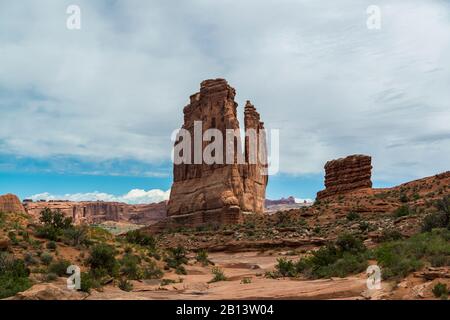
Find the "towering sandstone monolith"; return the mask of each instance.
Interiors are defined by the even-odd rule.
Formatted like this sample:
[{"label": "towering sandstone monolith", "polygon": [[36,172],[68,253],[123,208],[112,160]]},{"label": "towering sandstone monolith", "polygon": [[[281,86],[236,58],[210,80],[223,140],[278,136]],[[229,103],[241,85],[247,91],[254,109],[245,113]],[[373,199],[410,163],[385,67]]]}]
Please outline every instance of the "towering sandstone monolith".
[{"label": "towering sandstone monolith", "polygon": [[325,166],[325,190],[318,192],[317,197],[319,200],[330,196],[342,194],[359,189],[370,188],[372,187],[371,176],[372,165],[371,164],[371,157],[364,155],[352,155],[347,157],[327,162]]},{"label": "towering sandstone monolith", "polygon": [[[185,225],[220,224],[232,224],[242,222],[242,213],[247,212],[262,214],[264,210],[265,191],[268,180],[264,170],[267,160],[265,134],[261,139],[258,151],[263,152],[263,161],[249,161],[250,149],[254,150],[254,144],[249,142],[249,137],[245,137],[244,151],[243,153],[239,142],[240,138],[233,139],[231,143],[235,151],[234,160],[230,162],[207,164],[202,158],[199,164],[189,163],[174,164],[174,180],[168,205],[168,216],[177,223]],[[194,137],[195,122],[202,121],[200,130],[203,134],[207,129],[215,128],[221,132],[224,139],[223,146],[224,154],[230,145],[226,143],[227,129],[239,130],[239,123],[237,117],[237,104],[235,100],[235,89],[228,85],[227,81],[223,79],[216,79],[203,81],[199,92],[190,97],[190,104],[184,108],[184,122],[182,129],[189,131],[191,136]],[[245,130],[252,129],[257,133],[263,132],[264,124],[260,120],[260,116],[253,105],[247,100],[244,112],[244,120]],[[203,141],[201,149],[202,153],[210,142]],[[194,151],[195,138],[192,138],[191,144]],[[238,153],[244,161],[238,162]],[[180,140],[175,143],[176,147]]]},{"label": "towering sandstone monolith", "polygon": [[7,194],[5,195],[0,195],[0,212],[7,213],[26,213],[24,208],[20,200],[16,195],[11,194]]}]

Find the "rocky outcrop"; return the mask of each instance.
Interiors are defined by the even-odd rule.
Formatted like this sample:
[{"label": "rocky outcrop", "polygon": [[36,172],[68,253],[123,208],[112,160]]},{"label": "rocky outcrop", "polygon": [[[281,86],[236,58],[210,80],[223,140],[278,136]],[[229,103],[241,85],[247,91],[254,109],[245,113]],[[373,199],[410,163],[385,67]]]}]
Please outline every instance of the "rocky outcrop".
[{"label": "rocky outcrop", "polygon": [[0,195],[0,212],[7,213],[25,213],[25,210],[20,200],[16,195],[11,194],[7,194],[5,195]]},{"label": "rocky outcrop", "polygon": [[[234,160],[228,162],[224,158],[222,163],[207,164],[203,159],[195,163],[193,158],[191,163],[174,164],[174,180],[168,205],[168,214],[175,222],[185,225],[218,224],[233,224],[242,221],[242,212],[250,212],[260,214],[264,212],[265,191],[267,183],[267,176],[262,171],[265,161],[250,161],[250,149],[256,144],[251,144],[248,137],[246,137],[243,155],[237,138],[231,142],[235,151]],[[225,140],[227,129],[239,130],[239,123],[237,117],[237,104],[234,100],[235,90],[223,79],[216,79],[203,81],[199,92],[190,97],[190,104],[184,108],[184,123],[182,127],[190,133],[192,150],[195,150],[195,122],[201,121],[201,131],[202,135],[207,129],[218,129],[224,138],[223,149],[224,156],[228,146]],[[257,111],[251,103],[247,101],[244,113],[244,120],[245,130],[252,129],[258,133],[263,132],[264,126]],[[265,158],[265,136],[259,145]],[[201,150],[203,152],[209,143],[203,142]],[[175,148],[180,141],[175,142]],[[240,163],[239,156],[243,159]]]},{"label": "rocky outcrop", "polygon": [[364,155],[352,155],[347,157],[327,162],[325,166],[325,190],[318,192],[317,197],[319,200],[330,196],[343,194],[355,190],[367,188],[372,188],[371,175],[372,166],[371,163],[371,157]]},{"label": "rocky outcrop", "polygon": [[166,202],[164,201],[159,203],[149,204],[132,205],[118,202],[104,202],[100,201],[86,202],[54,201],[45,202],[40,201],[38,202],[25,202],[24,205],[28,214],[38,219],[41,211],[45,208],[49,208],[52,210],[59,210],[65,215],[71,217],[76,224],[83,223],[100,223],[108,221],[125,222],[146,225],[150,225],[166,218]]},{"label": "rocky outcrop", "polygon": [[266,199],[265,202],[265,206],[282,205],[288,205],[295,204],[295,198],[292,196],[291,196],[287,198],[283,198],[276,200],[272,200]]}]

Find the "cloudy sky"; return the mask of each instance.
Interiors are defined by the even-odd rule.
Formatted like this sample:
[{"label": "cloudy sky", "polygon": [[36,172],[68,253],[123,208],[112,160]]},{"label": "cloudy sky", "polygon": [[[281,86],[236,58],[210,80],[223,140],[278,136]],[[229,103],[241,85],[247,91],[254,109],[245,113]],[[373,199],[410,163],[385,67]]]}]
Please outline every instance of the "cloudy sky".
[{"label": "cloudy sky", "polygon": [[[324,163],[328,160],[356,153],[373,155],[373,179],[376,186],[388,186],[450,169],[450,2],[442,0],[377,1],[353,0],[326,1],[320,0],[233,1],[229,0],[157,1],[87,1],[1,1],[0,5],[0,193],[13,192],[22,197],[120,200],[130,202],[156,201],[167,197],[171,183],[170,134],[182,124],[182,110],[203,79],[222,77],[236,88],[240,113],[245,100],[250,99],[255,104],[268,128],[280,129],[280,172],[269,179],[268,196],[272,198],[292,195],[298,198],[313,198],[322,185]],[[81,30],[70,30],[66,28],[67,7],[74,4],[81,8]],[[381,11],[381,29],[368,29],[368,5],[377,5]]]}]

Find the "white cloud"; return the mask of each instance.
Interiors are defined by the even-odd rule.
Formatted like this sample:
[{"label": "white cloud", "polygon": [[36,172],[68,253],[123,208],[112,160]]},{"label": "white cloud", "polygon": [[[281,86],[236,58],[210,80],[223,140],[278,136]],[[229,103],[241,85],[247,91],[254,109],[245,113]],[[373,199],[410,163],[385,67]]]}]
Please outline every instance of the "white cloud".
[{"label": "white cloud", "polygon": [[315,201],[312,199],[308,199],[310,198],[305,199],[295,198],[295,203],[301,204],[306,202],[307,203],[311,203]]},{"label": "white cloud", "polygon": [[59,195],[54,195],[47,192],[30,196],[29,198],[35,201],[42,200],[66,200],[78,202],[79,201],[94,201],[117,202],[121,202],[131,204],[144,204],[162,202],[160,201],[168,200],[170,195],[170,190],[164,191],[159,189],[155,189],[147,191],[140,189],[133,189],[126,194],[119,196],[100,192],[82,193]]},{"label": "white cloud", "polygon": [[356,152],[373,155],[375,180],[409,179],[447,170],[450,162],[449,108],[450,94],[450,38],[449,3],[436,0],[381,0],[377,2],[382,12],[381,30],[367,30],[366,25],[366,8],[373,3],[368,0],[316,1],[300,0],[230,2],[225,0],[182,2],[175,5],[161,1],[77,1],[82,13],[82,30],[69,32],[65,27],[66,3],[49,0],[33,1],[4,1],[0,5],[0,112],[0,146],[3,151],[30,157],[52,157],[62,155],[97,161],[128,158],[153,164],[169,160],[171,148],[170,133],[182,124],[182,109],[204,78],[226,77],[237,90],[240,118],[245,99],[253,100],[268,128],[281,128],[280,172],[292,174],[322,173],[324,162]]}]

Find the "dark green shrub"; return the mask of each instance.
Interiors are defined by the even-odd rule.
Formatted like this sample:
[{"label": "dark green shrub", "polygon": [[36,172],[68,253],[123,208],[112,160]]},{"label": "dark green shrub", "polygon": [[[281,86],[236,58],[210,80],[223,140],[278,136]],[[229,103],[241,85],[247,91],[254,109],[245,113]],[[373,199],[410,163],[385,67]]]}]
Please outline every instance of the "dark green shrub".
[{"label": "dark green shrub", "polygon": [[148,266],[143,269],[143,278],[146,279],[158,279],[162,278],[164,274],[162,270],[159,268],[158,267],[154,261],[151,261]]},{"label": "dark green shrub", "polygon": [[206,250],[202,249],[198,251],[196,256],[196,260],[202,264],[204,266],[208,266],[209,264],[213,264],[208,258],[208,254]]},{"label": "dark green shrub", "polygon": [[436,298],[447,299],[449,291],[448,290],[447,285],[439,282],[433,287],[432,291],[434,295]]},{"label": "dark green shrub", "polygon": [[358,213],[354,212],[349,212],[346,217],[347,220],[350,221],[358,220],[360,219],[360,215]]},{"label": "dark green shrub", "polygon": [[166,256],[165,261],[168,267],[173,268],[175,268],[174,269],[183,264],[187,264],[188,260],[186,256],[186,249],[180,246],[174,248],[170,248],[168,251],[168,256]]},{"label": "dark green shrub", "polygon": [[53,257],[50,253],[46,252],[45,252],[43,253],[42,253],[40,257],[41,261],[44,265],[48,265],[52,262],[53,258]]},{"label": "dark green shrub", "polygon": [[125,278],[121,278],[119,281],[118,286],[121,290],[126,291],[128,292],[133,290],[133,286],[131,282],[130,282],[126,279]]},{"label": "dark green shrub", "polygon": [[80,286],[80,290],[83,292],[90,293],[92,288],[99,288],[100,286],[99,282],[89,273],[82,272],[80,276],[81,277]]},{"label": "dark green shrub", "polygon": [[213,267],[212,270],[211,270],[214,276],[213,279],[208,282],[210,283],[222,281],[226,281],[227,279],[227,278],[221,269],[217,267]]},{"label": "dark green shrub", "polygon": [[51,282],[55,281],[58,277],[58,275],[54,273],[48,273],[45,277],[45,281],[47,282]]},{"label": "dark green shrub", "polygon": [[30,271],[25,265],[24,261],[16,259],[12,256],[4,252],[0,252],[0,299],[12,296],[19,292],[27,290],[31,285],[31,283],[28,277],[30,273]]},{"label": "dark green shrub", "polygon": [[403,193],[402,195],[401,193],[399,200],[401,201],[399,202],[406,203],[409,201],[409,200],[407,195]]},{"label": "dark green shrub", "polygon": [[51,241],[46,244],[46,248],[50,250],[55,250],[57,247],[56,243],[53,241]]},{"label": "dark green shrub", "polygon": [[132,230],[134,231],[130,231],[126,234],[126,238],[127,242],[140,245],[148,247],[153,248],[155,247],[156,243],[155,239],[150,235],[145,234],[143,233],[139,230]]},{"label": "dark green shrub", "polygon": [[67,229],[72,228],[72,218],[64,216],[59,210],[53,211],[46,207],[40,214],[40,218],[39,219],[43,226],[38,227],[37,231],[37,235],[40,237],[46,238],[50,240],[57,241],[60,236],[62,235],[63,231]]},{"label": "dark green shrub", "polygon": [[297,271],[296,267],[292,261],[285,258],[277,258],[277,263],[275,267],[276,271],[280,276],[287,277],[294,277],[297,275]]},{"label": "dark green shrub", "polygon": [[67,269],[71,264],[69,261],[65,260],[60,260],[53,262],[49,265],[48,270],[49,273],[53,273],[58,275],[58,276],[62,277],[67,275]]},{"label": "dark green shrub", "polygon": [[407,216],[411,214],[411,210],[408,205],[404,205],[398,208],[394,211],[394,216],[398,218],[401,217]]},{"label": "dark green shrub", "polygon": [[187,273],[187,272],[184,266],[182,265],[178,265],[175,269],[175,273],[179,275],[186,275]]},{"label": "dark green shrub", "polygon": [[68,241],[70,245],[74,246],[78,246],[87,242],[88,238],[88,228],[85,226],[77,226],[69,228],[63,230],[63,238]]},{"label": "dark green shrub", "polygon": [[121,266],[120,269],[121,273],[127,276],[128,280],[129,279],[137,280],[142,278],[142,274],[140,270],[139,265],[141,263],[141,259],[137,256],[132,254],[125,254],[121,260],[120,261]]},{"label": "dark green shrub", "polygon": [[382,242],[394,241],[399,240],[403,238],[403,236],[398,230],[392,229],[387,229],[383,230],[379,240]]},{"label": "dark green shrub", "polygon": [[118,263],[116,259],[116,251],[113,247],[106,244],[97,244],[91,248],[90,255],[87,260],[93,274],[99,276],[109,275],[113,276],[117,273],[118,267]]}]

